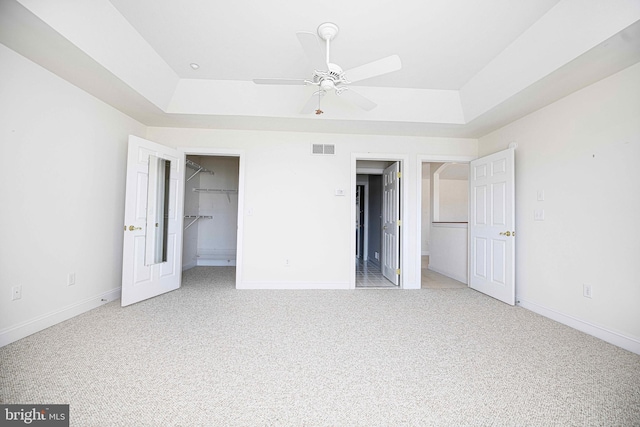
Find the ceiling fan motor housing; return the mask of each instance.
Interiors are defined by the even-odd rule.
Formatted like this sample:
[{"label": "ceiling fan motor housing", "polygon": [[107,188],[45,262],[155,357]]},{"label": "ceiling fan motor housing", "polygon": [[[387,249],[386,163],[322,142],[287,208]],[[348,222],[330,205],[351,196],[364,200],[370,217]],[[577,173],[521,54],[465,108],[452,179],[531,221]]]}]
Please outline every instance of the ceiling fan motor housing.
[{"label": "ceiling fan motor housing", "polygon": [[338,65],[331,63],[327,63],[329,71],[317,71],[314,75],[314,80],[315,84],[319,85],[322,89],[326,91],[336,89],[340,85],[349,83],[344,76],[342,69]]}]

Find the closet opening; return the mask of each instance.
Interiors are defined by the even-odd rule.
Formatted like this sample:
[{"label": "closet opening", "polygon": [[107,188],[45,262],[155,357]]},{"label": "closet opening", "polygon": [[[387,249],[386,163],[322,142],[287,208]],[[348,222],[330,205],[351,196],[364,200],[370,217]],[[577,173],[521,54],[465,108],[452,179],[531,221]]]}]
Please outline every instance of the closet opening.
[{"label": "closet opening", "polygon": [[238,256],[238,225],[239,201],[238,196],[240,169],[240,158],[236,156],[196,155],[186,155],[184,206],[184,224],[182,271],[197,268],[204,269],[203,274],[213,273],[214,267],[236,267]]}]

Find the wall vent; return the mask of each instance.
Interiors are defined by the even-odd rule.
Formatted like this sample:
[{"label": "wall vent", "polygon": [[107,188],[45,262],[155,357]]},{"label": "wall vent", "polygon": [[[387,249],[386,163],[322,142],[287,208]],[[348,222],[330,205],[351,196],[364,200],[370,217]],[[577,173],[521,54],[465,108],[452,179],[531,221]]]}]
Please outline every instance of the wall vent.
[{"label": "wall vent", "polygon": [[312,154],[317,154],[319,155],[323,154],[327,155],[331,155],[335,154],[335,145],[333,144],[312,144]]}]

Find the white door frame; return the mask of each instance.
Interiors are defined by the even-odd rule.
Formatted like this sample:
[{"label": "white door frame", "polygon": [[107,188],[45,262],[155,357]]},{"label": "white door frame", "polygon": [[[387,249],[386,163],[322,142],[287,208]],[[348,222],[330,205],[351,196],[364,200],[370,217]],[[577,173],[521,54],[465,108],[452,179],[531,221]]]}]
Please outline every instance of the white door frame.
[{"label": "white door frame", "polygon": [[[357,180],[357,161],[360,160],[399,162],[401,172],[404,179],[405,175],[405,171],[409,163],[409,155],[403,154],[367,153],[351,153],[351,173],[350,200],[351,211],[349,219],[350,230],[352,230],[353,220],[356,214],[355,191]],[[400,231],[401,235],[400,256],[401,267],[401,274],[399,280],[399,288],[403,289],[405,281],[406,273],[402,273],[402,271],[409,272],[411,268],[407,254],[409,253],[409,226],[401,226]],[[356,237],[355,233],[350,232],[350,253],[349,264],[350,268],[349,283],[349,289],[356,289],[356,267],[355,263]],[[402,224],[409,224],[408,217],[409,208],[408,191],[408,186],[401,184],[400,193],[401,218]]]},{"label": "white door frame", "polygon": [[[453,162],[462,163],[469,163],[479,157],[477,156],[463,156],[429,155],[418,155],[416,167],[417,173],[417,190],[416,195],[417,199],[417,235],[418,237],[417,242],[416,253],[420,255],[416,264],[416,277],[420,278],[422,271],[421,263],[422,239],[422,226],[421,222],[422,208],[422,163],[440,162],[445,163]],[[469,272],[467,268],[467,283],[469,280]]]},{"label": "white door frame", "polygon": [[[234,157],[239,158],[238,203],[237,232],[236,255],[236,288],[241,287],[243,266],[243,247],[244,199],[245,173],[245,151],[235,149],[191,147],[179,147],[176,149],[186,155],[203,156]],[[184,205],[184,193],[183,198],[180,202]]]}]

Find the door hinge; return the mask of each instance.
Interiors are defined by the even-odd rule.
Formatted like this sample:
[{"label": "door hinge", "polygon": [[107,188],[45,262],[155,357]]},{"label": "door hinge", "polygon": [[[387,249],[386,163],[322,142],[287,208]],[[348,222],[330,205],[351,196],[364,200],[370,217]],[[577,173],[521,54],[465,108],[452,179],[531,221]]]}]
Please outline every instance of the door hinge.
[{"label": "door hinge", "polygon": [[397,178],[401,178],[401,173],[399,170],[397,173]]},{"label": "door hinge", "polygon": [[401,227],[400,226],[402,225],[402,221],[401,220],[397,220],[397,226]]},{"label": "door hinge", "polygon": [[396,275],[400,275],[401,271],[400,269],[396,269]]}]

